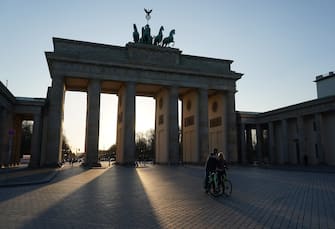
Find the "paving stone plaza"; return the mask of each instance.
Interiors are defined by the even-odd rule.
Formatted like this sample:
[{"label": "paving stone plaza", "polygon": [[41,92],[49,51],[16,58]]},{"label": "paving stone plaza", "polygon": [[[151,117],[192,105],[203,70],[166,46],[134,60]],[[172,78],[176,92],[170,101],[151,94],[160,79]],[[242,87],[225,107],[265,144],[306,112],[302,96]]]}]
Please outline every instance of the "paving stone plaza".
[{"label": "paving stone plaza", "polygon": [[[229,197],[215,198],[205,194],[201,187],[204,172],[202,167],[180,166],[156,166],[150,165],[136,169],[127,167],[115,166],[88,170],[78,166],[71,167],[67,165],[58,171],[56,176],[49,183],[0,188],[0,216],[1,228],[132,228],[335,228],[335,173],[278,170],[253,167],[231,167],[228,172],[229,177],[233,183],[233,194]],[[1,172],[1,178],[15,173],[7,173]],[[26,179],[34,180],[33,175]]]}]

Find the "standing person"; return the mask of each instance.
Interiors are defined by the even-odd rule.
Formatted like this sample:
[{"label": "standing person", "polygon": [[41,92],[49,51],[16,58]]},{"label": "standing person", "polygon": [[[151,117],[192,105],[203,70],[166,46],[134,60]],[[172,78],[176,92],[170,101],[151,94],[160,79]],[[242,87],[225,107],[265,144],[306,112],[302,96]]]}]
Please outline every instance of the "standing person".
[{"label": "standing person", "polygon": [[217,167],[218,177],[219,185],[220,185],[222,180],[222,176],[225,176],[226,174],[227,163],[224,157],[223,151],[222,153],[221,151],[218,155],[217,163]]},{"label": "standing person", "polygon": [[208,179],[209,175],[213,172],[216,172],[217,162],[217,149],[215,148],[211,154],[209,156],[206,162],[206,167],[205,165],[206,171],[205,183],[204,187],[207,194],[209,189],[208,184]]}]

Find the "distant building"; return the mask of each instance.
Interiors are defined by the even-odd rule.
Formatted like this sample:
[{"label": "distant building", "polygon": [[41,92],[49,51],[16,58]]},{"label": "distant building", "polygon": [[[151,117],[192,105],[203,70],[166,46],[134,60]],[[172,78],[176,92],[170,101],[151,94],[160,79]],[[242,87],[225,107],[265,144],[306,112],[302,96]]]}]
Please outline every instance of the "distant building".
[{"label": "distant building", "polygon": [[315,81],[313,82],[316,82],[317,92],[317,97],[320,98],[326,97],[329,96],[334,96],[335,94],[335,76],[334,72],[329,72],[328,74],[322,75],[317,76]]},{"label": "distant building", "polygon": [[332,71],[327,76],[318,76],[315,82],[317,83],[318,99],[313,100],[270,111],[262,113],[241,112],[237,112],[237,124],[240,133],[238,137],[239,147],[239,157],[241,163],[251,163],[255,161],[276,164],[324,164],[335,165],[335,77]]},{"label": "distant building", "polygon": [[37,167],[39,166],[41,141],[43,117],[45,112],[45,107],[46,99],[42,98],[31,98],[15,97],[0,81],[0,167],[19,164],[22,157],[23,156],[20,149],[21,145],[22,127],[22,121],[27,120],[34,121],[31,146],[31,156],[29,162],[31,167]]}]

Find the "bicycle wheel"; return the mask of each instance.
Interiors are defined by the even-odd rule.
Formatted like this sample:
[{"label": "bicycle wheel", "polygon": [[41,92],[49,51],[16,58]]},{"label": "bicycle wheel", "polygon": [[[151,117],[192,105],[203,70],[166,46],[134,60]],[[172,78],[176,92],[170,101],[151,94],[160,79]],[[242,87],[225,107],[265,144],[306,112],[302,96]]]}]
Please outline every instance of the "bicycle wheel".
[{"label": "bicycle wheel", "polygon": [[232,184],[230,180],[224,180],[224,193],[226,196],[230,196],[232,192]]},{"label": "bicycle wheel", "polygon": [[215,188],[215,184],[213,181],[210,185],[209,193],[213,196],[216,197],[220,196],[220,192]]}]

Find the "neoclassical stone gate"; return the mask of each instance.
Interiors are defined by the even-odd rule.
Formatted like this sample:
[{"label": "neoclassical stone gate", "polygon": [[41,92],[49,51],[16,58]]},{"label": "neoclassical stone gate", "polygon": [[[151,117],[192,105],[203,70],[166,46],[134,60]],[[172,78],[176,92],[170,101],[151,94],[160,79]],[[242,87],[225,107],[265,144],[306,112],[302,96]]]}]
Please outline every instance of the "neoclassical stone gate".
[{"label": "neoclassical stone gate", "polygon": [[129,43],[124,47],[53,38],[54,52],[45,52],[53,85],[48,89],[48,109],[42,146],[41,165],[56,165],[61,159],[61,150],[64,95],[66,90],[87,92],[87,108],[85,150],[87,155],[86,163],[91,166],[98,163],[99,124],[100,104],[100,93],[112,93],[118,95],[117,126],[117,161],[122,164],[133,163],[135,159],[135,99],[137,95],[154,97],[156,101],[155,129],[156,133],[156,163],[179,163],[179,154],[178,100],[182,100],[182,124],[181,128],[182,154],[182,161],[188,163],[203,163],[209,152],[216,148],[226,153],[228,161],[238,161],[235,104],[236,81],[241,78],[242,74],[232,71],[230,67],[233,61],[185,55],[178,49],[172,48],[164,48],[151,45]]}]

